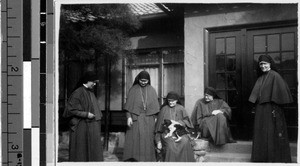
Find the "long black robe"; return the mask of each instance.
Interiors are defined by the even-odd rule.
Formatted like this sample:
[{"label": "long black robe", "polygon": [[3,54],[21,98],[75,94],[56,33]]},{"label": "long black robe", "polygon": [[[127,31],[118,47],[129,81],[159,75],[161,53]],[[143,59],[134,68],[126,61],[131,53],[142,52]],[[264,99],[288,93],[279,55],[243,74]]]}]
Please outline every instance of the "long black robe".
[{"label": "long black robe", "polygon": [[[82,86],[74,91],[69,99],[63,116],[72,119],[69,121],[70,131],[69,154],[69,161],[103,161],[103,150],[101,138],[101,120],[102,114],[96,98],[94,93]],[[95,114],[95,119],[88,119],[88,112]]]},{"label": "long black robe", "polygon": [[[124,108],[127,112],[127,117],[132,117],[133,121],[133,125],[127,128],[125,139],[124,149],[123,160],[131,160],[133,159],[139,161],[156,161],[154,139],[155,119],[159,110],[158,96],[155,90],[151,85],[147,85],[146,87],[142,87],[138,84],[132,86],[127,96],[128,97]],[[141,94],[142,95],[146,104],[146,109],[145,111]]]},{"label": "long black robe", "polygon": [[281,108],[281,105],[293,102],[293,100],[289,89],[286,83],[278,73],[272,70],[269,71],[258,78],[250,96],[249,101],[256,104],[255,112],[254,131],[253,143],[251,160],[254,162],[291,162],[291,157],[288,137],[286,124],[284,114]]},{"label": "long black robe", "polygon": [[[214,144],[218,145],[222,145],[233,141],[228,123],[228,120],[232,119],[231,118],[231,110],[227,103],[221,99],[214,99],[213,101],[207,102],[203,99],[199,99],[196,103],[193,111],[191,116],[191,120],[194,126],[199,126],[199,127],[201,131],[202,137],[211,137],[213,140]],[[214,115],[211,113],[215,110],[220,110],[224,113],[223,114],[219,113],[221,114]]]},{"label": "long black robe", "polygon": [[189,118],[185,109],[182,105],[177,104],[176,106],[172,107],[172,108],[167,105],[164,106],[161,110],[158,116],[156,125],[155,129],[156,137],[155,135],[156,142],[157,142],[161,141],[163,148],[162,153],[164,163],[165,162],[193,162],[195,161],[194,157],[194,153],[191,145],[189,137],[187,135],[183,135],[181,140],[175,143],[175,139],[171,137],[163,138],[165,137],[165,133],[161,133],[162,125],[164,123],[164,119],[174,120],[186,127],[193,128],[193,126]]}]

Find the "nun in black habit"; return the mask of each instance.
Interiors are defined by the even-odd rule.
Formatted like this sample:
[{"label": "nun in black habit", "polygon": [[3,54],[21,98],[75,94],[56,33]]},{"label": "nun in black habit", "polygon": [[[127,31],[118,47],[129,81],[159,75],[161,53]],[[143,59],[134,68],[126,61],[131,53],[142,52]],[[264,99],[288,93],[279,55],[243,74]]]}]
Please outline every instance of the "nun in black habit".
[{"label": "nun in black habit", "polygon": [[93,92],[93,89],[98,79],[96,74],[92,72],[86,72],[77,85],[76,89],[71,95],[67,103],[63,116],[68,119],[70,119],[69,123],[70,131],[69,154],[69,161],[79,161],[83,162],[92,161],[103,161],[103,150],[101,138],[101,119],[102,115],[98,101]]},{"label": "nun in black habit", "polygon": [[258,78],[256,82],[249,98],[249,101],[255,105],[254,135],[253,139],[252,154],[251,160],[254,162],[291,162],[291,157],[288,137],[287,132],[287,128],[284,115],[282,108],[284,104],[293,103],[292,95],[288,86],[281,76],[277,72],[274,63],[273,59],[268,55],[263,55],[259,57],[258,70]]}]

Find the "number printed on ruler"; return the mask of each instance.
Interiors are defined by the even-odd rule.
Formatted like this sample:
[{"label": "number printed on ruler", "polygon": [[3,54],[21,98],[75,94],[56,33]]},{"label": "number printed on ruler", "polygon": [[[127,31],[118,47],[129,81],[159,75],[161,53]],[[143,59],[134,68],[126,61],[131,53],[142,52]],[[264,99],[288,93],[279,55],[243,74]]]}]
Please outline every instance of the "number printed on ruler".
[{"label": "number printed on ruler", "polygon": [[1,78],[2,100],[1,106],[2,110],[1,112],[2,140],[2,166],[8,165],[19,166],[23,165],[23,105],[22,86],[23,82],[22,69],[23,58],[22,51],[22,5],[23,0],[1,0],[1,20],[2,42],[1,56],[2,60],[2,64],[1,68],[2,72]]}]

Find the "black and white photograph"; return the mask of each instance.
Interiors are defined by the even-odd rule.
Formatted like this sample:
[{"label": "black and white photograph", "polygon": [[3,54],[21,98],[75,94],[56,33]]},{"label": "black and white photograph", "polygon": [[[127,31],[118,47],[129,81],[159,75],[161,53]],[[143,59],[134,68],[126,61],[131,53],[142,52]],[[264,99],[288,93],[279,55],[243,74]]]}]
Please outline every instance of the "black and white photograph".
[{"label": "black and white photograph", "polygon": [[101,165],[132,165],[136,164],[175,165],[181,164],[198,165],[293,165],[299,164],[298,145],[299,134],[298,93],[298,2],[220,1],[136,1],[112,2],[97,0],[39,0],[1,0],[1,7],[1,91],[1,116],[1,151],[0,160],[3,166],[18,165],[50,166]]}]

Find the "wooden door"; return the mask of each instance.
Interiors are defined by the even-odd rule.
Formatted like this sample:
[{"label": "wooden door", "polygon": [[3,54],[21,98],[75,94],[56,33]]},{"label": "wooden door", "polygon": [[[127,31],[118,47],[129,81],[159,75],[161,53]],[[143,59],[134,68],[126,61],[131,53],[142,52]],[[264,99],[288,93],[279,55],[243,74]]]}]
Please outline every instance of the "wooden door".
[{"label": "wooden door", "polygon": [[267,54],[273,58],[281,75],[289,85],[295,102],[285,107],[285,112],[290,140],[297,140],[298,124],[297,120],[298,118],[297,88],[298,84],[297,79],[297,26],[294,27],[288,27],[268,28],[260,29],[256,28],[249,29],[245,28],[233,31],[223,32],[218,32],[210,33],[208,66],[208,80],[209,86],[215,87],[218,93],[229,105],[232,109],[232,119],[229,121],[232,133],[235,139],[249,140],[252,139],[253,133],[253,125],[254,115],[252,112],[252,107],[248,101],[249,96],[257,78],[256,73],[256,67],[258,58],[260,55]]},{"label": "wooden door", "polygon": [[298,128],[298,103],[297,88],[298,84],[297,77],[297,40],[297,29],[297,26],[287,27],[274,28],[255,30],[247,30],[247,54],[246,58],[247,64],[247,74],[248,84],[244,85],[247,90],[246,94],[250,94],[253,87],[257,78],[256,73],[256,69],[258,61],[258,57],[261,55],[270,55],[273,59],[280,75],[282,76],[287,83],[291,91],[294,101],[295,102],[284,107],[284,112],[285,116],[288,127],[288,133],[290,140],[295,141],[297,140]]},{"label": "wooden door", "polygon": [[[240,132],[244,130],[239,129],[244,125],[240,123],[243,122],[242,113],[242,88],[242,84],[241,75],[242,77],[241,68],[241,35],[240,31],[235,31],[233,32],[211,33],[210,35],[209,60],[208,58],[209,70],[209,86],[214,87],[217,91],[218,95],[222,98],[228,103],[232,110],[232,118],[230,122],[231,131],[235,138],[240,138],[242,134]],[[236,133],[240,133],[239,135]]]}]

